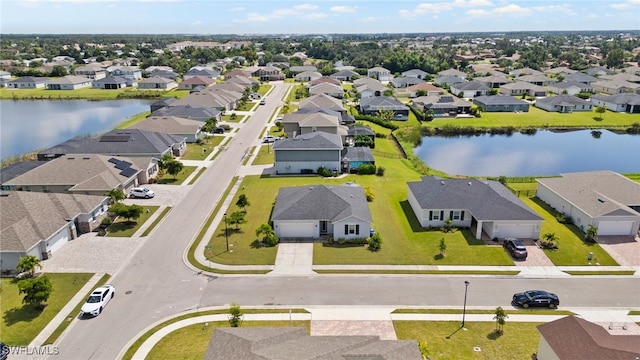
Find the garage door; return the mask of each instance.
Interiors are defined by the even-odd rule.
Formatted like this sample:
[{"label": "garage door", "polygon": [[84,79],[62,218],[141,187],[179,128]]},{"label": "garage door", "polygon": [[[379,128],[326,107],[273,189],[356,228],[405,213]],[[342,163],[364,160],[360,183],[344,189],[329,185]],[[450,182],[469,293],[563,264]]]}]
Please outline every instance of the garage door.
[{"label": "garage door", "polygon": [[314,234],[314,225],[309,223],[278,223],[278,229],[277,233],[280,238],[313,238]]},{"label": "garage door", "polygon": [[54,253],[65,244],[69,241],[69,232],[67,228],[60,233],[58,234],[53,238],[48,240],[47,243],[47,251],[49,251],[53,254]]},{"label": "garage door", "polygon": [[598,225],[598,235],[630,235],[632,231],[633,222],[629,221],[600,221]]},{"label": "garage door", "polygon": [[534,225],[524,225],[510,224],[506,225],[502,224],[500,225],[499,238],[506,238],[510,237],[517,238],[521,238],[525,239],[532,238],[533,235]]}]

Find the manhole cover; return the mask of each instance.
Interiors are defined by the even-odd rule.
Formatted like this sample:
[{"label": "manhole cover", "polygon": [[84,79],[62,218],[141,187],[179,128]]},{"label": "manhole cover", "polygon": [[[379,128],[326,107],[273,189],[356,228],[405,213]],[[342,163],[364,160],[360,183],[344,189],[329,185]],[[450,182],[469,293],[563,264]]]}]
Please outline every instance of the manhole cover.
[{"label": "manhole cover", "polygon": [[128,295],[132,293],[133,292],[129,290],[124,293]]}]

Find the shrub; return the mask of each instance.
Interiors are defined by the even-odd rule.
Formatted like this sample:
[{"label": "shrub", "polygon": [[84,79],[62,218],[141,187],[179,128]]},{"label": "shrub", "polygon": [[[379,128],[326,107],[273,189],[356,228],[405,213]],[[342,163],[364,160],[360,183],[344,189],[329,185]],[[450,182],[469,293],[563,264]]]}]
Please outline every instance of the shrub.
[{"label": "shrub", "polygon": [[445,220],[444,224],[441,228],[441,231],[446,233],[453,232],[455,228],[454,229],[453,223],[451,219],[446,219],[448,220]]},{"label": "shrub", "polygon": [[558,222],[562,224],[572,224],[573,222],[572,218],[563,213],[558,213],[560,214],[556,214],[555,217]]},{"label": "shrub", "polygon": [[106,217],[102,219],[101,224],[104,227],[106,227],[112,224],[112,219],[110,217]]},{"label": "shrub", "polygon": [[365,196],[368,202],[372,202],[374,200],[375,196],[371,187],[368,186],[364,188],[364,190]]},{"label": "shrub", "polygon": [[331,177],[332,175],[332,171],[326,168],[321,166],[321,167],[318,168],[317,173],[322,176],[325,177]]},{"label": "shrub", "polygon": [[368,246],[369,250],[373,252],[378,252],[381,248],[382,239],[381,239],[379,234],[375,233],[370,239],[369,237]]},{"label": "shrub", "polygon": [[376,173],[376,166],[373,164],[362,164],[358,166],[357,171],[359,175],[371,175]]},{"label": "shrub", "polygon": [[381,166],[378,166],[376,171],[376,175],[379,176],[384,176],[384,174],[385,168]]}]

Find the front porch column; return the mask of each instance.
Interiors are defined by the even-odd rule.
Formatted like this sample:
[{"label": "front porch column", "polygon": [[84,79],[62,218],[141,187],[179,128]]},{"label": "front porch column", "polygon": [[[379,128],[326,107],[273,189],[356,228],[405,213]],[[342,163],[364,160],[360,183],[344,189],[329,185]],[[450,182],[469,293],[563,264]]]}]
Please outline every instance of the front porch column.
[{"label": "front porch column", "polygon": [[477,223],[475,237],[477,239],[481,239],[482,230],[483,226],[483,222],[479,221]]}]

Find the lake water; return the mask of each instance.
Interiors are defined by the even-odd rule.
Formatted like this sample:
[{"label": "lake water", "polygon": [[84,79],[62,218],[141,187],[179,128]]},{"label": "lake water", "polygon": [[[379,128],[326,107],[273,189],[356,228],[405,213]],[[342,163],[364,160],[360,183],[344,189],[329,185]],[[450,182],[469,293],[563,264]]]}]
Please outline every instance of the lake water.
[{"label": "lake water", "polygon": [[510,136],[504,135],[492,135],[448,137],[423,137],[421,145],[414,149],[416,155],[422,159],[429,167],[454,175],[483,176],[532,176],[555,175],[560,173],[599,170],[610,170],[622,173],[640,173],[640,135],[617,134],[606,130],[601,130],[601,136],[597,139],[593,137],[590,130],[581,130],[565,132],[556,132],[548,130],[539,130],[534,136],[515,133]]},{"label": "lake water", "polygon": [[38,149],[48,148],[79,135],[97,135],[113,129],[119,124],[132,116],[149,110],[149,105],[153,102],[148,100],[129,99],[125,100],[90,101],[86,100],[0,100],[0,157],[4,158],[29,152]]}]

